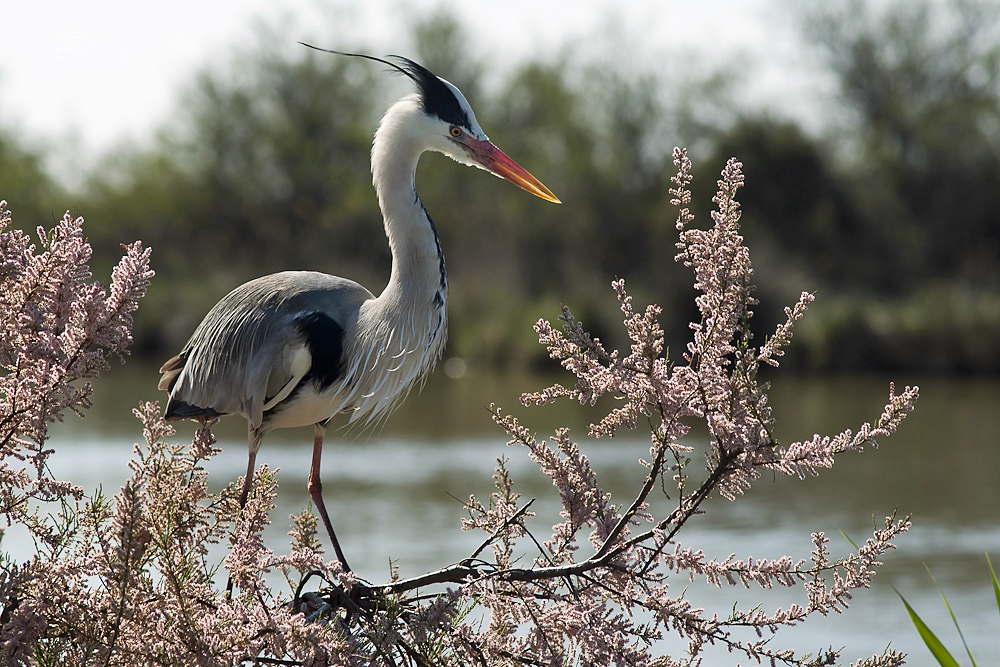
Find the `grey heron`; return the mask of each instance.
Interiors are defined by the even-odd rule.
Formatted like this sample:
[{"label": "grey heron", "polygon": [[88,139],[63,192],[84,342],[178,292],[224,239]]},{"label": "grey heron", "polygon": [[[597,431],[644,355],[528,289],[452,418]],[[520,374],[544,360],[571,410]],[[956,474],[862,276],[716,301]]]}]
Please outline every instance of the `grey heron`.
[{"label": "grey heron", "polygon": [[246,506],[262,436],[275,429],[314,425],[312,458],[307,487],[344,569],[350,570],[323,501],[320,474],[321,453],[328,422],[337,414],[349,413],[351,421],[371,422],[400,402],[414,384],[433,368],[446,343],[448,283],[442,247],[435,226],[416,192],[414,180],[419,157],[426,151],[437,151],[461,163],[488,171],[547,201],[561,203],[541,182],[497,148],[482,130],[469,103],[458,88],[409,59],[398,56],[378,57],[334,52],[381,62],[414,81],[417,91],[390,106],[375,132],[371,153],[372,175],[392,256],[390,279],[378,297],[355,281],[314,271],[287,271],[258,278],[235,288],[212,308],[179,353],[162,365],[159,388],[169,392],[165,418],[206,420],[228,414],[241,414],[248,422],[249,457],[239,505]]}]

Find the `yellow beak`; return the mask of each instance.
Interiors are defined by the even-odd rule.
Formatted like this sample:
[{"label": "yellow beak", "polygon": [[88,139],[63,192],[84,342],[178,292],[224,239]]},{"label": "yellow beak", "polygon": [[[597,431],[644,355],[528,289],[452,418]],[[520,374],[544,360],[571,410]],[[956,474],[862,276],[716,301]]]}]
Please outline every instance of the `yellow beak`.
[{"label": "yellow beak", "polygon": [[488,140],[480,140],[465,136],[456,141],[466,148],[471,158],[487,170],[507,180],[528,192],[545,200],[558,204],[562,202],[542,183]]}]

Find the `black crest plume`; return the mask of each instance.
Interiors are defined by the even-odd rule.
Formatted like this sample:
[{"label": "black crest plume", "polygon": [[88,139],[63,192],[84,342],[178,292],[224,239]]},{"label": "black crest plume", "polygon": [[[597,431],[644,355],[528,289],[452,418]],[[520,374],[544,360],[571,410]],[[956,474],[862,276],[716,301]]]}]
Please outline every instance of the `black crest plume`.
[{"label": "black crest plume", "polygon": [[384,64],[415,82],[420,92],[421,104],[425,112],[435,115],[447,123],[471,129],[471,123],[468,115],[447,85],[438,77],[421,65],[405,57],[394,55],[387,56],[389,60],[364,54],[356,54],[320,48],[303,42],[298,42],[304,46],[319,51],[352,57],[363,58]]}]

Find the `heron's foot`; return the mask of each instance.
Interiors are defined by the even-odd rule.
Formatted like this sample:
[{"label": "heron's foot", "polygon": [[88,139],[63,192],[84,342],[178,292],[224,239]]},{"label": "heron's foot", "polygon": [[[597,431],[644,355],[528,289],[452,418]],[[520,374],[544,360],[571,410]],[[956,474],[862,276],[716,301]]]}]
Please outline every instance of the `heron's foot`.
[{"label": "heron's foot", "polygon": [[[317,570],[306,574],[300,583],[294,599],[290,603],[294,611],[305,614],[308,622],[328,623],[334,620],[346,629],[362,617],[386,608],[384,594],[367,584],[356,580],[348,584],[331,580]],[[316,591],[303,592],[304,585],[314,576],[319,576],[328,585]]]}]

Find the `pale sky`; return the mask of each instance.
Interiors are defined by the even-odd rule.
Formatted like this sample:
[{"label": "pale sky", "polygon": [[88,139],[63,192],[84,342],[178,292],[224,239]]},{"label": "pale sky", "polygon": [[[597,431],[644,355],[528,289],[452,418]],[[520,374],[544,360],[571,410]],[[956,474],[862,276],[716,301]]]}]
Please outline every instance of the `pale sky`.
[{"label": "pale sky", "polygon": [[0,128],[16,130],[27,145],[42,145],[92,158],[123,140],[146,141],[169,118],[179,91],[199,68],[226,58],[236,43],[253,44],[253,21],[264,21],[286,36],[290,48],[300,39],[333,48],[368,47],[378,54],[408,52],[408,25],[421,14],[444,6],[455,13],[472,38],[477,55],[516,60],[558,49],[562,44],[596,39],[614,23],[630,37],[628,58],[668,58],[680,53],[695,54],[709,62],[730,58],[746,64],[746,72],[757,94],[794,107],[796,99],[811,94],[808,70],[804,69],[792,21],[781,15],[782,0],[496,0],[366,0],[362,3],[340,0],[182,0],[157,3],[115,0],[3,0],[0,20]]}]

